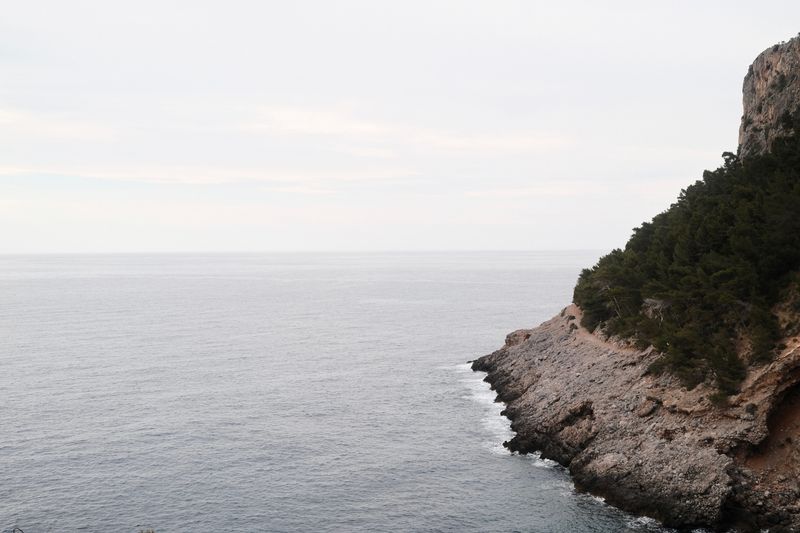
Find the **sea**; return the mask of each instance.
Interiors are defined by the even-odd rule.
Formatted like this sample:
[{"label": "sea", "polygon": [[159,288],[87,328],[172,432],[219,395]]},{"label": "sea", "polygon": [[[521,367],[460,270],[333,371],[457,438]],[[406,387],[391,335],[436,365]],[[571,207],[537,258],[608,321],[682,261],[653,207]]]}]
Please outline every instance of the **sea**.
[{"label": "sea", "polygon": [[579,270],[596,262],[602,251],[571,252],[160,254],[0,256],[0,532],[265,532],[665,532],[655,521],[628,515],[574,488],[566,469],[535,455],[512,455],[501,444],[513,435],[482,373],[471,372],[468,361],[500,348],[509,331],[532,327],[558,313],[569,301]]}]

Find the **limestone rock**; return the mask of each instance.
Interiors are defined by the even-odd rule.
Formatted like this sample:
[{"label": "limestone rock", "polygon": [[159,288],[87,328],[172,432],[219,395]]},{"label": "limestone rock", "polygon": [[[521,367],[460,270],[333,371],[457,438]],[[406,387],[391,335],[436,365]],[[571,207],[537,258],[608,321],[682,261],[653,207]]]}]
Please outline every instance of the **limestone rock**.
[{"label": "limestone rock", "polygon": [[800,35],[787,42],[775,45],[761,53],[750,67],[743,83],[743,115],[739,135],[739,157],[746,157],[759,154],[769,150],[772,142],[776,137],[786,132],[782,124],[785,115],[796,111],[800,105]]},{"label": "limestone rock", "polygon": [[[560,315],[531,330],[520,330],[502,349],[474,361],[473,369],[488,372],[486,379],[507,405],[504,414],[510,418],[516,435],[505,446],[519,453],[537,452],[568,467],[578,488],[605,497],[608,502],[631,512],[648,515],[675,527],[718,526],[734,522],[758,528],[782,524],[800,531],[800,515],[784,511],[800,506],[796,481],[800,466],[800,455],[786,439],[800,432],[800,347],[787,348],[771,364],[752,368],[740,392],[724,407],[715,406],[709,399],[715,389],[704,384],[687,391],[676,379],[648,374],[648,366],[660,355],[652,350],[641,351],[579,328],[570,332],[569,325],[580,321],[580,309],[573,305]],[[776,415],[780,415],[781,433],[775,433]],[[787,425],[796,418],[795,427]]]},{"label": "limestone rock", "polygon": [[[608,502],[632,512],[656,517],[672,527],[734,527],[746,531],[800,531],[800,385],[800,328],[788,329],[779,355],[770,363],[750,367],[739,394],[729,399],[726,406],[711,400],[717,390],[704,383],[689,391],[669,375],[654,376],[647,370],[660,355],[653,348],[643,351],[624,343],[601,337],[580,327],[581,310],[573,305],[537,328],[512,332],[501,349],[474,361],[472,369],[487,372],[486,379],[506,406],[503,412],[517,435],[504,444],[512,451],[523,453],[537,452],[568,467],[578,488],[606,497]],[[800,109],[800,37],[774,46],[757,56],[744,81],[744,113],[740,130],[739,157],[745,158],[767,152],[776,137],[786,132],[785,118]],[[643,311],[654,319],[661,316],[668,302],[647,299]]]}]

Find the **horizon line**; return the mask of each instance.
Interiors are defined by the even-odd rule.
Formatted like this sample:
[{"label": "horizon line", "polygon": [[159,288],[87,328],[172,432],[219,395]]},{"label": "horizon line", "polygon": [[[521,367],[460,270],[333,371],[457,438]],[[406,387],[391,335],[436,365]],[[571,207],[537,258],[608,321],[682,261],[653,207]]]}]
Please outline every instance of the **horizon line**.
[{"label": "horizon line", "polygon": [[168,251],[34,251],[12,252],[0,252],[0,257],[17,256],[57,256],[80,255],[215,255],[255,255],[278,254],[414,254],[437,253],[527,253],[578,252],[609,252],[615,248],[540,248],[536,249],[402,249],[368,250],[353,249],[339,250],[250,250],[182,250]]}]

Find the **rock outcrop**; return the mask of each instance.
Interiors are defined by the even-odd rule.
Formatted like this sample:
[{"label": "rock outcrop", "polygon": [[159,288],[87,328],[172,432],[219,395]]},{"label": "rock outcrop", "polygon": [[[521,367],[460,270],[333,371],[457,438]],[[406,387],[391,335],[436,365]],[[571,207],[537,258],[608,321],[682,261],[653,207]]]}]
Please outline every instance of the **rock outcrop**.
[{"label": "rock outcrop", "polygon": [[635,513],[648,515],[676,527],[738,525],[745,530],[772,527],[774,531],[800,531],[800,462],[796,459],[800,454],[800,338],[793,338],[773,363],[752,370],[740,391],[725,407],[714,404],[714,390],[704,384],[688,391],[674,377],[649,375],[648,367],[659,355],[651,350],[642,351],[618,341],[603,338],[580,327],[580,310],[574,305],[533,330],[519,330],[509,335],[503,348],[474,362],[473,369],[488,372],[486,379],[507,407],[503,413],[511,419],[516,436],[505,445],[511,450],[522,453],[537,452],[568,467],[578,488],[604,497],[610,503]]},{"label": "rock outcrop", "polygon": [[[514,452],[537,452],[568,467],[578,488],[605,497],[607,501],[629,511],[658,518],[669,526],[724,528],[734,526],[743,531],[800,531],[800,311],[800,290],[787,303],[774,310],[786,335],[771,363],[751,365],[738,394],[724,399],[708,382],[689,390],[670,374],[654,375],[647,370],[661,355],[652,349],[642,350],[618,339],[610,339],[581,327],[581,310],[574,304],[535,329],[511,332],[500,350],[474,361],[472,369],[487,372],[486,379],[506,406],[504,411],[517,435],[504,445]],[[744,81],[744,114],[740,131],[739,157],[744,158],[767,152],[778,135],[786,133],[786,120],[800,106],[800,36],[763,52],[753,63]]]},{"label": "rock outcrop", "polygon": [[743,106],[744,110],[739,135],[739,157],[746,157],[768,151],[773,140],[786,132],[783,118],[796,110],[800,99],[800,37],[796,37],[787,42],[775,45],[761,53],[749,68],[743,84]]}]

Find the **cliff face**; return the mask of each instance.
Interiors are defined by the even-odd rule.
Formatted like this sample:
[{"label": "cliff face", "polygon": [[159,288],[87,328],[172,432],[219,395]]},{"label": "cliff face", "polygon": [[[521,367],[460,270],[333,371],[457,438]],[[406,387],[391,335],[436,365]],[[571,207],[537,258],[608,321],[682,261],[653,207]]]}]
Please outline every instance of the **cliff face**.
[{"label": "cliff face", "polygon": [[746,157],[768,151],[775,137],[785,133],[785,128],[781,125],[784,114],[794,112],[800,102],[800,36],[785,43],[776,44],[759,55],[749,69],[743,83],[743,106],[744,110],[739,135],[739,156]]},{"label": "cliff face", "polygon": [[632,512],[649,515],[675,527],[737,525],[745,528],[773,527],[772,531],[800,531],[800,460],[800,338],[787,339],[788,345],[771,364],[752,370],[738,395],[724,408],[715,406],[710,399],[715,391],[704,384],[687,391],[674,377],[648,375],[647,368],[659,354],[649,350],[643,351],[600,337],[580,327],[580,310],[574,305],[533,330],[519,330],[509,335],[503,348],[474,362],[473,369],[488,372],[486,379],[507,407],[503,413],[511,419],[516,436],[505,446],[520,453],[537,452],[568,467],[578,488],[606,497],[608,502]]},{"label": "cliff face", "polygon": [[[640,350],[623,341],[609,339],[581,327],[581,310],[574,304],[535,329],[511,332],[502,348],[473,362],[473,369],[487,372],[487,380],[507,407],[503,413],[511,419],[516,436],[504,445],[514,452],[537,452],[568,467],[578,488],[606,497],[607,501],[629,511],[655,517],[674,527],[707,526],[717,528],[734,526],[743,531],[800,531],[800,288],[794,281],[786,300],[770,309],[778,319],[784,337],[772,361],[750,365],[738,393],[721,402],[712,375],[690,391],[670,374],[654,375],[647,370],[661,355],[652,349]],[[778,135],[787,132],[783,117],[800,107],[800,37],[762,52],[751,67],[744,82],[744,114],[740,135],[740,156],[747,157],[765,152]],[[795,207],[787,207],[778,216],[797,217]],[[793,161],[785,173],[795,177]],[[739,335],[739,344],[746,345],[747,339]]]}]

